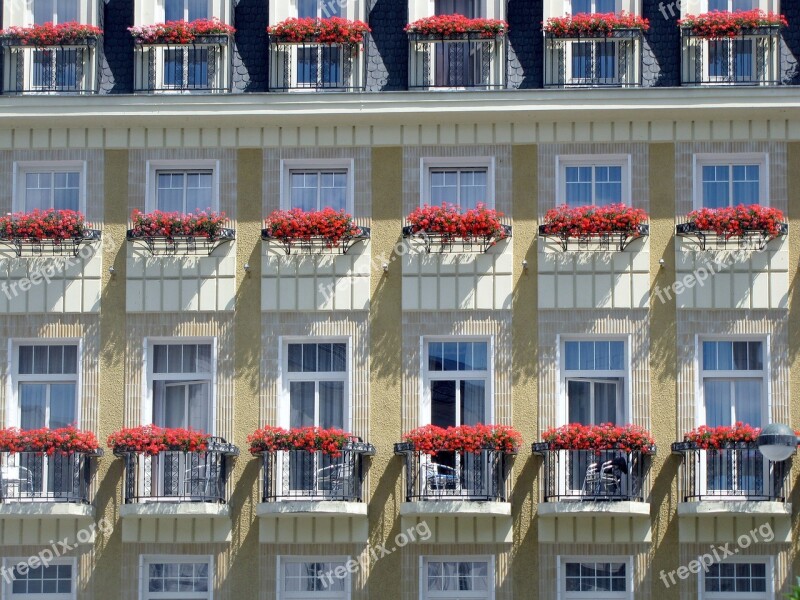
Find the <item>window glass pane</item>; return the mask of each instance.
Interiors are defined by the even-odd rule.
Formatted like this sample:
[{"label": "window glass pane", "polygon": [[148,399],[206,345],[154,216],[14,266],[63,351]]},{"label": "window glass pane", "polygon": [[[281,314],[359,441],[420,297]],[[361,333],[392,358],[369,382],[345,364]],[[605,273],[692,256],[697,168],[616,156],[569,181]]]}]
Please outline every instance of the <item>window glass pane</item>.
[{"label": "window glass pane", "polygon": [[319,209],[330,207],[338,211],[347,209],[347,181],[348,177],[346,172],[322,172],[319,177],[320,183],[320,204]]},{"label": "window glass pane", "polygon": [[164,0],[165,14],[165,20],[168,21],[185,20],[185,7],[184,0]]},{"label": "window glass pane", "polygon": [[32,374],[33,370],[33,346],[19,346],[19,357],[18,374]]},{"label": "window glass pane", "polygon": [[317,344],[303,344],[303,372],[318,372],[317,359]]},{"label": "window glass pane", "polygon": [[730,342],[717,342],[717,364],[719,370],[733,370],[733,344]]},{"label": "window glass pane", "polygon": [[25,210],[44,209],[53,207],[52,192],[52,173],[27,173],[25,177],[25,183],[26,187],[25,196]]},{"label": "window glass pane", "polygon": [[762,342],[748,342],[749,350],[749,368],[752,370],[763,370]]},{"label": "window glass pane", "polygon": [[592,168],[588,166],[584,167],[570,166],[565,167],[566,195],[566,203],[571,206],[587,205],[592,204]]},{"label": "window glass pane", "polygon": [[612,383],[594,382],[595,394],[595,416],[594,420],[595,424],[610,423],[616,423],[619,421],[617,413],[617,394],[618,392],[616,383]]},{"label": "window glass pane", "polygon": [[733,424],[731,405],[732,403],[730,382],[725,380],[704,380],[705,423],[711,427],[728,426]]},{"label": "window glass pane", "polygon": [[580,370],[594,370],[594,342],[580,342]]},{"label": "window glass pane", "polygon": [[609,343],[610,355],[610,368],[613,370],[625,370],[625,361],[624,356],[625,346],[623,341],[612,341]]},{"label": "window glass pane", "polygon": [[761,427],[762,392],[761,391],[762,385],[761,381],[755,380],[740,380],[734,382],[735,404],[735,414],[733,418],[734,422],[743,422],[755,427]]},{"label": "window glass pane", "polygon": [[33,0],[33,9],[34,23],[40,25],[54,21],[54,0]]},{"label": "window glass pane", "polygon": [[188,4],[188,20],[193,21],[199,19],[205,19],[209,18],[209,8],[207,0],[187,0]]},{"label": "window glass pane", "polygon": [[473,352],[472,356],[473,361],[472,366],[474,370],[488,370],[488,343],[484,342],[474,342],[472,345]]},{"label": "window glass pane", "polygon": [[298,208],[304,211],[313,211],[318,209],[318,174],[315,172],[292,172],[290,176],[291,182],[291,208]]},{"label": "window glass pane", "polygon": [[294,428],[314,426],[314,400],[315,386],[314,382],[290,382],[290,427]]},{"label": "window glass pane", "polygon": [[717,342],[704,341],[703,344],[703,368],[706,370],[717,370]]},{"label": "window glass pane", "polygon": [[430,203],[435,206],[444,203],[456,204],[459,202],[458,197],[458,188],[457,171],[432,170],[430,174]]},{"label": "window glass pane", "polygon": [[288,372],[302,372],[303,358],[303,348],[302,344],[293,343],[288,345]]},{"label": "window glass pane", "polygon": [[733,54],[733,78],[740,81],[747,81],[753,79],[753,40],[748,39],[744,40],[730,40]]},{"label": "window glass pane", "polygon": [[441,427],[457,426],[456,411],[456,382],[452,380],[447,381],[431,381],[431,424]]},{"label": "window glass pane", "polygon": [[195,212],[199,210],[208,210],[212,209],[212,186],[213,176],[211,172],[199,172],[195,173],[188,173],[187,178],[186,205],[185,212]]},{"label": "window glass pane", "polygon": [[622,168],[619,166],[599,166],[595,168],[595,198],[594,203],[598,205],[622,202]]},{"label": "window glass pane", "polygon": [[324,381],[319,383],[320,405],[320,412],[319,427],[344,429],[344,382],[340,381]]},{"label": "window glass pane", "polygon": [[76,408],[76,384],[72,383],[54,383],[50,385],[50,415],[48,427],[53,428],[60,428],[69,426],[75,424],[77,419]]},{"label": "window glass pane", "polygon": [[486,422],[485,408],[486,406],[486,382],[482,380],[471,380],[469,381],[461,381],[461,425],[473,425]]},{"label": "window glass pane", "polygon": [[46,426],[46,407],[47,385],[36,383],[19,383],[20,421],[20,426],[23,430],[36,429]]},{"label": "window glass pane", "polygon": [[729,190],[730,170],[729,166],[711,166],[707,165],[702,167],[702,176],[703,206],[709,208],[716,208],[730,206]]},{"label": "window glass pane", "polygon": [[576,370],[580,369],[579,357],[580,355],[579,346],[578,342],[569,342],[565,342],[565,365],[567,370]]},{"label": "window glass pane", "polygon": [[593,42],[574,42],[571,44],[572,54],[572,76],[576,79],[587,79],[592,77],[592,51],[594,44]]},{"label": "window glass pane", "polygon": [[572,423],[591,424],[591,383],[587,381],[583,381],[567,380],[568,409],[568,421]]},{"label": "window glass pane", "polygon": [[750,204],[759,203],[759,169],[758,165],[735,165],[732,167],[733,179],[733,204]]},{"label": "window glass pane", "polygon": [[445,371],[454,371],[458,370],[458,344],[454,342],[445,342],[443,345],[443,363]]},{"label": "window glass pane", "polygon": [[440,342],[430,342],[428,346],[428,351],[429,355],[428,360],[428,367],[430,371],[442,371],[444,358],[443,355],[443,344]]},{"label": "window glass pane", "polygon": [[572,0],[572,14],[590,13],[594,12],[592,5],[592,0]]},{"label": "window glass pane", "polygon": [[748,342],[733,342],[733,368],[736,370],[748,370]]},{"label": "window glass pane", "polygon": [[464,210],[476,208],[479,203],[486,203],[487,199],[487,173],[485,169],[482,170],[465,170],[460,173],[460,191],[459,204]]},{"label": "window glass pane", "polygon": [[182,173],[169,173],[159,172],[157,175],[157,209],[166,212],[183,212],[183,205],[184,183],[185,175]]}]

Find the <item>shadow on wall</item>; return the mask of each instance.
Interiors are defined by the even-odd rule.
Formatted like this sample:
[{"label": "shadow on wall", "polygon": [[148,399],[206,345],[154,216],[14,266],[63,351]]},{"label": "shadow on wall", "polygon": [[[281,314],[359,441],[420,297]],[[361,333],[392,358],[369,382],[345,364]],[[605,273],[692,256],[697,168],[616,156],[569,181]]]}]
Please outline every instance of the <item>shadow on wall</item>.
[{"label": "shadow on wall", "polygon": [[408,22],[408,3],[395,0],[372,0],[369,15],[369,24],[372,30],[367,59],[367,91],[389,91],[406,90],[408,86],[408,38],[403,29]]},{"label": "shadow on wall", "polygon": [[234,14],[234,23],[237,31],[235,44],[232,50],[232,85],[234,91],[265,92],[268,88],[268,64],[269,60],[267,28],[269,23],[268,14],[268,3],[264,0],[238,0],[235,5]]},{"label": "shadow on wall", "polygon": [[786,2],[782,4],[782,11],[789,23],[789,27],[782,30],[781,58],[781,70],[782,80],[784,83],[797,85],[800,84],[800,67],[797,62],[800,58],[800,3],[796,2]]},{"label": "shadow on wall", "polygon": [[541,28],[541,23],[543,12],[543,0],[508,0],[507,9],[507,19],[509,23],[507,72],[508,87],[524,89],[541,88],[543,84],[543,70],[544,60],[543,55],[544,43]]},{"label": "shadow on wall", "polygon": [[[650,28],[646,35],[643,50],[643,87],[672,87],[680,85],[681,44],[680,31],[677,22],[680,17],[678,8],[674,7],[674,14],[665,6],[666,17],[659,9],[660,4],[659,0],[644,1],[643,6],[643,16],[650,20]],[[663,4],[668,5],[671,0]]]},{"label": "shadow on wall", "polygon": [[127,29],[134,21],[134,0],[112,0],[104,2],[103,39],[103,51],[99,58],[100,93],[131,93],[133,89],[133,39]]}]

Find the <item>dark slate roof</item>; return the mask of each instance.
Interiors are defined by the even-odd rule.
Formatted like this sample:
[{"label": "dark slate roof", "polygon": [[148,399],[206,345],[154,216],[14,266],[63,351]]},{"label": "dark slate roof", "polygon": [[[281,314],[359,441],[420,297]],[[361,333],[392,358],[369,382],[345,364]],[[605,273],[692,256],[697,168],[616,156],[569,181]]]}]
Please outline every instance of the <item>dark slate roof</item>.
[{"label": "dark slate roof", "polygon": [[507,7],[507,19],[509,23],[508,44],[507,77],[509,88],[532,88],[543,87],[543,50],[544,44],[541,29],[541,24],[543,12],[543,0],[508,0]]},{"label": "dark slate roof", "polygon": [[677,24],[679,10],[675,7],[675,15],[673,16],[665,5],[663,13],[659,8],[661,4],[668,5],[673,0],[643,0],[643,16],[649,20],[651,29],[646,33],[643,51],[643,86],[680,86],[681,43],[680,30]]},{"label": "dark slate roof", "polygon": [[366,87],[367,91],[391,91],[408,89],[408,38],[403,29],[408,22],[408,0],[370,0],[369,22],[372,32],[367,50],[367,78]]},{"label": "dark slate roof", "polygon": [[103,6],[103,28],[104,32],[103,47],[103,52],[99,53],[100,93],[131,93],[133,89],[133,72],[134,66],[133,39],[127,29],[133,24],[134,10],[134,0],[108,0]]},{"label": "dark slate roof", "polygon": [[259,92],[267,91],[268,85],[268,41],[266,30],[269,23],[268,14],[268,0],[238,0],[234,10],[234,25],[237,31],[232,53],[232,78],[234,91]]},{"label": "dark slate roof", "polygon": [[789,27],[784,29],[782,35],[783,41],[781,51],[781,68],[782,78],[786,83],[790,83],[796,85],[800,84],[800,73],[798,67],[798,59],[800,59],[800,2],[795,1],[782,1],[782,11],[789,23]]}]

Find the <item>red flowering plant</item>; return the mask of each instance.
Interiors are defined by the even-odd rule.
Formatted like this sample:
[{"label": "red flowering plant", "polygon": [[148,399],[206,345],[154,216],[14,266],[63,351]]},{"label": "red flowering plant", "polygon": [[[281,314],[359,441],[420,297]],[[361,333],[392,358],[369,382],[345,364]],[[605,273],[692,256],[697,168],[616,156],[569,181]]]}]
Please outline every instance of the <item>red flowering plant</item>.
[{"label": "red flowering plant", "polygon": [[250,452],[255,455],[266,452],[273,453],[279,451],[304,451],[313,453],[320,452],[332,457],[339,457],[344,446],[349,442],[358,440],[353,435],[337,428],[306,427],[286,429],[279,427],[265,426],[258,429],[246,439],[250,445]]},{"label": "red flowering plant", "polygon": [[363,42],[365,35],[371,31],[370,27],[365,23],[359,20],[350,20],[339,17],[321,18],[290,18],[282,22],[267,28],[267,33],[282,42],[311,42],[325,44],[339,44],[354,45]]},{"label": "red flowering plant", "polygon": [[67,22],[54,25],[51,21],[43,24],[26,27],[13,26],[0,31],[0,39],[11,41],[20,45],[40,47],[62,45],[81,44],[90,39],[95,39],[103,34],[102,29],[92,25],[88,25],[75,22]]},{"label": "red flowering plant", "polygon": [[204,432],[190,429],[176,428],[164,428],[153,425],[147,425],[130,428],[124,428],[108,436],[107,444],[116,454],[125,453],[139,453],[153,456],[165,451],[202,452],[208,449],[211,436]]},{"label": "red flowering plant", "polygon": [[42,240],[46,239],[57,240],[82,238],[87,227],[83,215],[78,211],[49,209],[43,210],[36,209],[26,213],[20,212],[0,216],[0,237],[8,239]]},{"label": "red flowering plant", "polygon": [[554,17],[547,20],[543,25],[544,32],[558,38],[565,38],[585,36],[595,37],[602,36],[610,37],[618,30],[636,30],[645,31],[649,30],[649,19],[622,12],[620,13],[582,13],[560,17]]},{"label": "red flowering plant", "polygon": [[322,238],[328,247],[337,247],[343,239],[356,237],[362,234],[362,230],[355,222],[350,214],[344,211],[337,211],[329,206],[319,211],[304,211],[298,208],[289,210],[275,211],[269,215],[265,221],[265,233],[289,246],[294,241],[307,241],[313,238]]},{"label": "red flowering plant", "polygon": [[689,31],[692,35],[708,39],[720,39],[728,37],[735,37],[748,30],[762,28],[778,28],[788,26],[788,22],[783,15],[756,9],[754,10],[729,12],[725,11],[714,11],[698,15],[688,15],[678,21],[678,25],[684,30]]},{"label": "red flowering plant", "polygon": [[510,426],[477,424],[473,426],[466,425],[444,428],[432,425],[427,425],[411,430],[403,435],[403,441],[411,444],[415,451],[430,455],[445,451],[462,452],[477,454],[484,450],[494,450],[509,454],[516,453],[522,442],[521,434]]},{"label": "red flowering plant", "polygon": [[722,449],[728,446],[738,444],[755,444],[760,431],[760,429],[738,421],[734,426],[725,426],[711,427],[704,425],[697,428],[689,432],[684,435],[684,441],[691,443],[698,448],[707,450]]},{"label": "red flowering plant", "polygon": [[767,207],[755,204],[746,206],[741,204],[733,207],[709,208],[700,209],[690,212],[687,216],[688,221],[697,231],[712,232],[727,239],[734,237],[740,237],[749,232],[760,232],[770,239],[783,235],[785,219],[784,214],[779,209]]},{"label": "red flowering plant", "polygon": [[444,203],[440,206],[433,206],[425,205],[412,211],[406,218],[412,234],[440,234],[445,237],[466,239],[481,238],[492,238],[496,241],[504,239],[507,235],[506,230],[500,220],[502,213],[488,208],[483,204],[478,204],[476,208],[462,212],[458,206]]},{"label": "red flowering plant", "polygon": [[503,20],[480,18],[471,18],[458,14],[451,14],[447,15],[438,15],[420,19],[409,24],[404,28],[407,33],[416,34],[446,38],[459,36],[464,34],[477,33],[479,37],[488,39],[505,35],[509,28],[509,24]]},{"label": "red flowering plant", "polygon": [[184,21],[171,21],[150,25],[130,27],[128,29],[134,39],[135,43],[142,44],[171,43],[176,44],[189,44],[195,41],[197,37],[208,36],[229,36],[235,34],[235,29],[231,26],[214,19],[198,19],[190,22]]},{"label": "red flowering plant", "polygon": [[652,452],[655,445],[655,441],[647,430],[641,427],[629,424],[621,426],[608,423],[597,425],[585,425],[578,423],[571,423],[560,427],[547,429],[542,433],[542,441],[547,444],[550,450],[590,450],[594,451],[609,450],[621,450],[627,452],[638,451],[648,454]]},{"label": "red flowering plant", "polygon": [[144,238],[153,237],[163,237],[172,238],[176,236],[187,236],[212,239],[217,238],[226,221],[225,214],[208,211],[199,211],[188,214],[173,212],[154,211],[150,213],[143,213],[136,208],[131,215],[132,226],[131,236]]},{"label": "red flowering plant", "polygon": [[611,204],[603,206],[596,206],[592,205],[575,207],[564,205],[559,206],[546,212],[541,229],[542,235],[554,235],[567,238],[578,238],[597,234],[622,233],[632,237],[638,237],[642,234],[640,227],[648,221],[648,215],[644,210],[630,207],[623,204]]},{"label": "red flowering plant", "polygon": [[35,452],[49,455],[56,454],[95,453],[99,448],[99,443],[94,433],[87,431],[82,431],[73,426],[54,429],[44,428],[33,430],[22,430],[18,428],[10,428],[0,429],[0,452],[18,453],[23,452]]}]

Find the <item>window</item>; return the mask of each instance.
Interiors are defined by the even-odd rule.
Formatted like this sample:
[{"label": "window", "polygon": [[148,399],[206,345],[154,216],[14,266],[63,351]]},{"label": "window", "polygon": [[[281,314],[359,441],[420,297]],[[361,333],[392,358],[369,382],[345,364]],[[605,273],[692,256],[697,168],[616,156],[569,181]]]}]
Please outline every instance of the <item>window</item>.
[{"label": "window", "polygon": [[695,156],[695,187],[696,207],[701,208],[716,208],[746,204],[763,204],[768,201],[766,155],[733,155],[717,157]]},{"label": "window", "polygon": [[562,600],[593,600],[600,598],[611,600],[630,600],[632,596],[632,570],[630,558],[624,557],[584,557],[570,558],[560,559],[560,587]]},{"label": "window", "polygon": [[34,24],[42,25],[49,22],[56,24],[64,23],[68,22],[81,21],[78,0],[33,0],[32,5],[32,14]]},{"label": "window", "polygon": [[614,83],[617,79],[616,71],[617,59],[617,43],[608,40],[593,42],[574,42],[570,45],[571,55],[572,81],[576,83],[581,81],[603,83]]},{"label": "window", "polygon": [[624,424],[628,418],[625,404],[627,369],[625,342],[616,340],[569,340],[564,342],[564,368],[563,383],[566,394],[566,423],[595,424],[609,423]]},{"label": "window", "polygon": [[292,160],[282,160],[282,189],[281,206],[285,209],[298,208],[305,211],[317,211],[328,207],[353,213],[353,161],[350,159],[320,161]]},{"label": "window", "polygon": [[75,580],[76,566],[74,559],[53,559],[48,566],[41,566],[34,568],[18,568],[22,565],[27,566],[27,559],[21,558],[19,559],[5,559],[4,566],[9,576],[4,577],[5,598],[16,599],[30,598],[40,600],[71,600],[75,598],[76,590]]},{"label": "window", "polygon": [[485,341],[427,341],[425,378],[430,405],[429,411],[422,417],[428,419],[428,423],[442,427],[487,423],[491,421],[489,401],[490,394],[489,343]]},{"label": "window", "polygon": [[729,559],[723,562],[710,565],[707,572],[701,572],[702,579],[701,586],[703,600],[733,600],[741,598],[743,600],[764,600],[774,597],[772,593],[772,571],[770,561],[766,560],[753,561],[752,557],[738,557],[734,559]]},{"label": "window", "polygon": [[80,89],[81,79],[78,68],[84,64],[85,49],[81,48],[65,48],[37,49],[32,52],[32,64],[31,85],[34,89],[44,91],[75,91]]},{"label": "window", "polygon": [[[61,163],[15,163],[16,173],[15,209],[25,212],[29,212],[36,209],[42,210],[51,209],[80,211],[83,207],[83,197],[85,164],[79,162],[65,162]],[[37,52],[50,53],[59,51],[42,50]]]},{"label": "window", "polygon": [[298,0],[298,18],[319,18],[342,17],[346,17],[345,10],[346,2],[333,1],[327,0]]},{"label": "window", "polygon": [[754,81],[755,49],[754,40],[750,39],[739,40],[737,39],[729,40],[709,40],[708,45],[709,58],[708,65],[710,80]]},{"label": "window", "polygon": [[600,205],[615,203],[630,203],[629,165],[630,156],[597,157],[589,156],[562,156],[557,158],[557,167],[558,177],[557,188],[558,202],[569,206]]},{"label": "window", "polygon": [[708,11],[719,11],[730,12],[752,10],[758,8],[758,0],[708,0]]},{"label": "window", "polygon": [[163,72],[163,84],[165,88],[186,89],[210,89],[212,85],[209,75],[210,57],[215,51],[212,47],[206,48],[166,48],[163,52],[164,67]]},{"label": "window", "polygon": [[208,0],[164,0],[164,5],[165,21],[193,21],[197,19],[205,19],[210,17],[209,4]]},{"label": "window", "polygon": [[211,557],[189,556],[177,557],[142,557],[140,565],[142,573],[140,579],[142,587],[141,600],[173,600],[178,598],[182,600],[210,600],[212,596],[212,577],[213,563]]},{"label": "window", "polygon": [[571,9],[571,14],[594,13],[614,13],[620,11],[616,0],[572,0]]},{"label": "window", "polygon": [[346,429],[349,413],[347,404],[348,372],[347,342],[308,343],[300,342],[289,342],[286,347],[285,377],[288,394],[288,427],[318,426],[325,428],[333,427]]},{"label": "window", "polygon": [[494,158],[487,157],[471,159],[427,158],[422,160],[421,203],[439,207],[443,203],[458,205],[464,210],[473,209],[479,204],[483,204],[490,208],[495,208],[494,187]]},{"label": "window", "polygon": [[490,559],[482,557],[461,557],[451,558],[427,557],[422,559],[423,571],[422,582],[424,600],[464,600],[471,599],[490,600],[494,594],[494,581],[493,564]]},{"label": "window", "polygon": [[[149,192],[147,210],[158,210],[169,212],[189,213],[206,210],[219,211],[219,190],[218,165],[216,161],[169,162],[151,161],[148,165]],[[165,56],[174,50],[165,50]]]},{"label": "window", "polygon": [[349,557],[278,557],[278,599],[283,600],[312,600],[316,599],[337,600],[347,600],[350,596],[350,582],[349,573],[345,572],[345,577],[337,576],[337,568],[340,576]]}]

